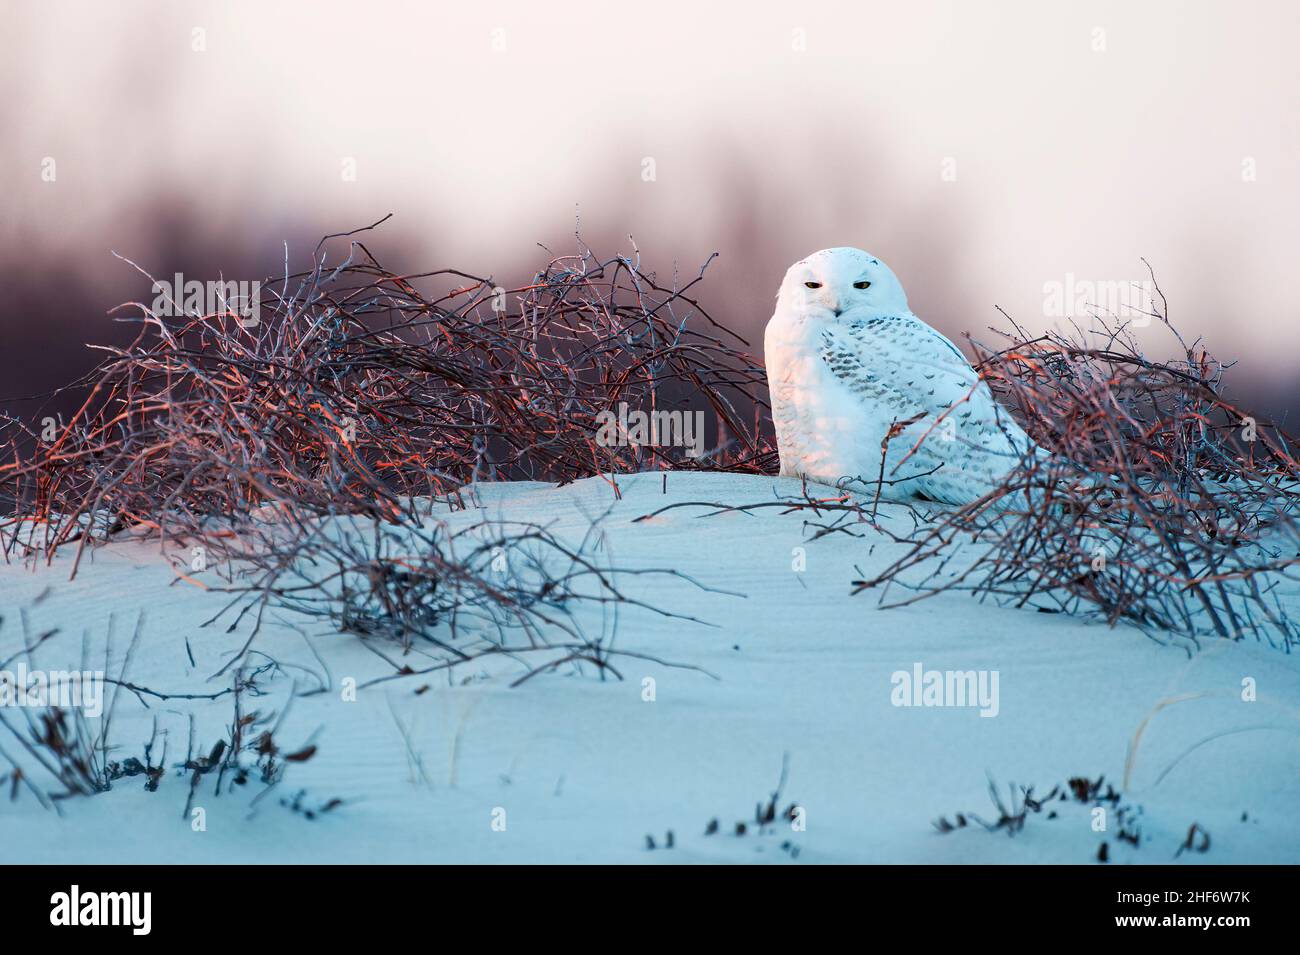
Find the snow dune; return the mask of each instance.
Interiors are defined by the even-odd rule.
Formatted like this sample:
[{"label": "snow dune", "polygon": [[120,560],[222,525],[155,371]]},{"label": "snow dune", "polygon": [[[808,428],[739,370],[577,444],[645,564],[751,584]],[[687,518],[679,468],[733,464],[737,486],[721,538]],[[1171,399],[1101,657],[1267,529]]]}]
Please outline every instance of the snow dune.
[{"label": "snow dune", "polygon": [[[503,660],[380,682],[345,700],[342,686],[392,673],[392,667],[358,639],[280,611],[252,644],[255,665],[275,661],[246,707],[283,712],[292,690],[328,689],[293,700],[275,737],[288,748],[312,740],[319,751],[255,804],[256,784],[216,796],[205,780],[194,802],[206,812],[206,830],[196,832],[183,812],[190,782],[171,769],[153,793],[137,778],[119,779],[110,792],[63,801],[57,814],[24,793],[0,803],[0,860],[7,862],[676,862],[1091,863],[1105,842],[1109,863],[1166,863],[1175,858],[1193,823],[1211,838],[1177,857],[1189,863],[1300,862],[1300,667],[1294,657],[1255,643],[1210,642],[1192,656],[1131,630],[984,604],[954,593],[900,609],[878,609],[872,592],[851,596],[849,582],[882,567],[902,550],[868,527],[811,541],[805,515],[771,508],[742,513],[683,506],[637,522],[646,513],[681,502],[752,503],[800,493],[796,482],[743,474],[650,473],[617,477],[621,498],[599,477],[560,487],[528,483],[479,485],[475,507],[445,515],[453,525],[500,517],[545,523],[562,538],[578,540],[598,517],[605,536],[598,555],[610,568],[672,568],[702,584],[663,575],[621,574],[617,583],[630,595],[701,623],[669,618],[635,607],[581,609],[578,619],[589,633],[614,633],[614,648],[656,657],[613,656],[623,680],[569,664],[510,689],[523,667]],[[100,658],[111,626],[115,676],[140,610],[145,624],[126,679],[165,693],[213,693],[229,683],[213,676],[248,639],[249,624],[200,626],[229,598],[180,581],[157,544],[123,539],[93,553],[70,582],[71,552],[48,568],[0,567],[0,661],[22,650],[23,632],[61,631],[35,650],[35,664],[52,670],[80,665],[83,635]],[[156,719],[167,740],[169,766],[183,759],[192,715],[196,740],[210,744],[231,721],[231,701],[145,700],[124,692],[112,719],[120,758],[138,754]],[[1033,786],[1035,799],[1073,777],[1102,778],[1123,793],[1098,832],[1092,802],[1053,799],[1011,836],[979,827],[998,818],[988,787]],[[976,706],[901,706],[900,673],[982,673],[986,692],[996,685],[996,716]],[[798,821],[754,826],[755,804],[768,802],[786,763],[778,809],[799,806]],[[288,806],[301,791],[300,809],[343,803],[312,819]],[[0,728],[0,749],[25,762],[16,739]],[[969,824],[945,835],[933,823],[960,814]],[[907,527],[897,508],[882,504],[883,519]],[[1258,696],[1243,701],[1243,679]],[[395,660],[400,648],[376,647]]]}]

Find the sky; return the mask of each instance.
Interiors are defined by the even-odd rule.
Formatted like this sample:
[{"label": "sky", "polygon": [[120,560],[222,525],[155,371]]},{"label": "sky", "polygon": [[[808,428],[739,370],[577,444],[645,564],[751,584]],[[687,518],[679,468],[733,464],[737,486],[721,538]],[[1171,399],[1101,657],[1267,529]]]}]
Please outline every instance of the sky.
[{"label": "sky", "polygon": [[[1292,63],[1300,32],[1300,6],[1280,0],[1159,2],[658,3],[171,2],[7,0],[0,9],[0,76],[4,83],[0,180],[8,184],[0,224],[1,395],[43,391],[87,370],[95,359],[84,344],[124,338],[106,312],[123,300],[149,300],[147,282],[112,254],[115,250],[155,274],[254,279],[278,272],[286,251],[301,266],[319,237],[394,215],[370,245],[393,268],[454,268],[520,285],[550,257],[573,251],[575,226],[602,255],[638,248],[646,266],[692,274],[716,250],[700,295],[714,316],[743,332],[758,350],[784,268],[820,247],[858,245],[890,264],[905,285],[914,312],[951,336],[989,339],[999,306],[1032,330],[1060,322],[1052,289],[1129,286],[1154,269],[1176,325],[1234,366],[1228,388],[1266,413],[1281,416],[1300,399],[1300,309],[1288,290],[1300,241],[1300,81]],[[1141,333],[1152,357],[1173,357],[1173,342],[1155,326]]]}]

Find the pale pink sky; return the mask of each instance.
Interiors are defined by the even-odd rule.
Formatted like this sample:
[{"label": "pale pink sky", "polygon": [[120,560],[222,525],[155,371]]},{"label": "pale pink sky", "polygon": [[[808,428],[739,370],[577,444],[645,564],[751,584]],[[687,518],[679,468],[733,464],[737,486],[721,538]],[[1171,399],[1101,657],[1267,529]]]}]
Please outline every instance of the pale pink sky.
[{"label": "pale pink sky", "polygon": [[[122,270],[108,248],[160,266],[159,209],[203,235],[208,254],[277,267],[281,240],[348,229],[395,211],[391,233],[412,265],[449,266],[519,280],[544,258],[535,243],[568,252],[576,209],[588,240],[610,246],[631,232],[650,263],[693,271],[711,250],[720,250],[704,298],[715,313],[758,339],[785,265],[820,247],[864,246],[896,268],[918,314],[955,336],[993,323],[995,303],[1032,326],[1044,326],[1044,282],[1143,279],[1142,255],[1153,263],[1179,323],[1222,355],[1240,358],[1236,382],[1260,395],[1294,394],[1300,366],[1300,311],[1290,290],[1300,243],[1300,86],[1293,61],[1300,42],[1300,5],[1284,0],[1169,2],[1008,2],[680,3],[150,2],[90,3],[8,0],[0,14],[4,201],[0,253],[29,275],[49,272],[115,295]],[[6,333],[29,317],[0,312]],[[56,160],[55,182],[41,179],[46,156]],[[642,180],[644,158],[654,158],[656,180]],[[341,176],[346,159],[356,160],[355,182]],[[224,261],[195,263],[190,271],[228,267]]]}]

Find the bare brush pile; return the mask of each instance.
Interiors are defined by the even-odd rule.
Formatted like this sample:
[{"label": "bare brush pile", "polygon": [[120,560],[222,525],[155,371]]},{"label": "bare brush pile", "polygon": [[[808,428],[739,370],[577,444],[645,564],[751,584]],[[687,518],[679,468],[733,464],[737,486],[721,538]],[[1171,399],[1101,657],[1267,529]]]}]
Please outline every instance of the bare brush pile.
[{"label": "bare brush pile", "polygon": [[[1248,415],[1223,397],[1223,366],[1196,344],[1188,346],[1168,322],[1163,296],[1151,314],[1176,340],[1182,357],[1169,363],[1146,359],[1131,332],[1131,322],[1099,317],[1091,328],[1030,338],[1017,326],[1002,335],[1011,343],[997,352],[977,347],[981,375],[1037,442],[1056,453],[1049,466],[1026,458],[999,486],[974,504],[943,514],[912,538],[909,552],[874,579],[856,582],[857,590],[884,585],[882,601],[895,606],[948,590],[965,590],[1011,604],[1067,613],[1100,612],[1111,624],[1124,619],[1155,635],[1176,635],[1194,643],[1204,634],[1240,640],[1247,634],[1288,649],[1300,642],[1300,634],[1281,597],[1300,558],[1294,515],[1300,501],[1300,469],[1293,455],[1295,442],[1279,428]],[[912,591],[908,597],[890,600],[889,586]]]},{"label": "bare brush pile", "polygon": [[[524,668],[512,686],[566,664],[586,663],[622,679],[611,659],[615,654],[674,664],[625,649],[615,649],[617,606],[638,607],[666,618],[702,622],[628,596],[619,580],[642,575],[658,575],[685,580],[704,591],[710,589],[674,569],[608,567],[599,559],[602,541],[597,515],[582,540],[570,545],[536,523],[502,520],[478,521],[459,528],[432,518],[385,522],[359,515],[319,522],[287,536],[276,527],[248,526],[241,537],[259,541],[257,547],[246,547],[235,564],[254,582],[231,588],[239,593],[229,606],[243,604],[236,621],[255,611],[258,620],[244,647],[247,652],[260,627],[262,610],[271,602],[310,619],[327,621],[333,631],[395,643],[430,660],[418,668],[393,661],[393,673],[369,681],[374,683],[405,676],[446,671],[466,662],[501,655]],[[599,630],[587,632],[574,612],[580,604],[604,609]]]},{"label": "bare brush pile", "polygon": [[[265,283],[256,322],[231,310],[203,315],[133,303],[121,307],[142,329],[128,348],[105,348],[107,360],[73,388],[84,397],[73,418],[45,435],[33,422],[9,419],[0,431],[9,463],[0,465],[0,497],[12,514],[0,524],[5,559],[52,559],[57,549],[76,542],[78,563],[85,548],[126,530],[201,549],[206,561],[253,574],[258,618],[267,602],[301,599],[304,587],[326,593],[328,585],[296,578],[292,594],[281,585],[308,559],[331,560],[344,595],[362,591],[350,577],[363,575],[375,607],[404,607],[419,594],[391,592],[430,570],[439,601],[494,603],[517,622],[569,594],[572,576],[534,580],[538,593],[524,594],[487,579],[480,568],[460,565],[429,536],[368,556],[351,543],[344,561],[337,541],[323,535],[324,518],[350,514],[368,519],[378,547],[379,527],[421,529],[420,499],[454,499],[468,482],[525,479],[566,482],[595,474],[669,468],[764,471],[775,453],[757,434],[763,370],[735,335],[712,320],[690,293],[705,272],[668,286],[639,266],[639,255],[600,259],[583,245],[576,255],[555,258],[525,286],[508,290],[454,269],[403,276],[385,269],[360,241],[349,241],[346,259],[327,268],[325,244],[350,234],[323,238],[307,271]],[[601,440],[602,426],[624,406],[648,413],[687,408],[709,411],[717,439],[711,451],[693,458],[686,447]],[[523,529],[497,546],[532,543],[563,549],[539,529]],[[436,283],[456,285],[441,295],[420,290]],[[397,613],[401,627],[414,623],[409,607]],[[347,620],[366,626],[357,607]]]}]

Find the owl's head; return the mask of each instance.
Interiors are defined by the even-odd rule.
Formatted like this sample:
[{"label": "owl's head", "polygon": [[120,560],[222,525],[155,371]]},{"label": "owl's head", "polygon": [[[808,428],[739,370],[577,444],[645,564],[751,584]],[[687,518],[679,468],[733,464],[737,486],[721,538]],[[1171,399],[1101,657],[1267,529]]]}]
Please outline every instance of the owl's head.
[{"label": "owl's head", "polygon": [[805,318],[818,317],[832,321],[872,314],[907,311],[907,299],[900,282],[889,267],[870,254],[859,249],[843,247],[819,251],[792,265],[787,272],[778,294],[778,311]]}]

